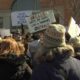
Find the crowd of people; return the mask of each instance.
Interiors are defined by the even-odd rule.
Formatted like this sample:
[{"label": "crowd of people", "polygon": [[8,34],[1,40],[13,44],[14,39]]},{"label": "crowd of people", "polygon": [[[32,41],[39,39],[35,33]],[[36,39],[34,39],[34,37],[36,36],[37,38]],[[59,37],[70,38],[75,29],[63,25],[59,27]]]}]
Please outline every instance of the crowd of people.
[{"label": "crowd of people", "polygon": [[71,38],[71,37],[66,31],[66,27],[60,24],[50,24],[49,27],[44,30],[37,32],[32,34],[28,33],[26,35],[20,36],[21,37],[17,39],[13,36],[7,36],[3,38],[1,36],[0,41],[0,79],[3,80],[37,80],[80,80],[80,46],[80,36],[76,36],[75,38]]}]

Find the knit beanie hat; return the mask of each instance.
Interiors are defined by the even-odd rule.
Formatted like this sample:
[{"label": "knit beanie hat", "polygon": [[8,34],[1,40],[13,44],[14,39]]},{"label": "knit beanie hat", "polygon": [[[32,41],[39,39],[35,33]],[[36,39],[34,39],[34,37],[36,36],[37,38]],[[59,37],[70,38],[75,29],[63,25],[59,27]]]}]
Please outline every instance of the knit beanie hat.
[{"label": "knit beanie hat", "polygon": [[50,25],[46,30],[44,34],[43,45],[45,47],[49,48],[60,47],[61,45],[61,47],[66,45],[65,40],[65,33],[66,31],[64,26],[60,24],[50,24]]}]

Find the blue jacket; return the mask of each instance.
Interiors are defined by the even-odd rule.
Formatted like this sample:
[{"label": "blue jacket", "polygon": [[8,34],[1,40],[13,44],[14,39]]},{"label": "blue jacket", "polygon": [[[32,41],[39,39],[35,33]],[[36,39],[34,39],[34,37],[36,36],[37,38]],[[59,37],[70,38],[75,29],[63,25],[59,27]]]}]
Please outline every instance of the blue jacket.
[{"label": "blue jacket", "polygon": [[80,80],[80,61],[76,59],[65,54],[64,55],[58,56],[51,61],[49,62],[47,61],[40,64],[35,68],[32,74],[32,80]]}]

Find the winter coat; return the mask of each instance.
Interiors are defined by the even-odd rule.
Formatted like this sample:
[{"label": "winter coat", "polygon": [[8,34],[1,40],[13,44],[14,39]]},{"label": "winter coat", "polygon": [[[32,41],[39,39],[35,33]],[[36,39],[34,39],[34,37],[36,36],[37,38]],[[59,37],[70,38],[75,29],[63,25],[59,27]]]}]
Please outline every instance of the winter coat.
[{"label": "winter coat", "polygon": [[[0,80],[25,80],[26,77],[27,79],[27,75],[25,71],[26,71],[26,67],[22,65],[25,64],[26,64],[26,62],[24,56],[17,57],[16,55],[2,55],[4,56],[0,56]],[[26,74],[26,75],[25,76],[25,74]]]},{"label": "winter coat", "polygon": [[60,57],[60,55],[56,57],[51,61],[47,61],[40,64],[33,70],[32,76],[32,80],[80,80],[80,61],[75,58],[68,56],[70,55],[64,54],[62,55]]},{"label": "winter coat", "polygon": [[40,44],[38,40],[35,40],[29,43],[28,44],[30,54],[27,55],[31,55],[32,59],[34,55],[39,47],[39,43]]}]

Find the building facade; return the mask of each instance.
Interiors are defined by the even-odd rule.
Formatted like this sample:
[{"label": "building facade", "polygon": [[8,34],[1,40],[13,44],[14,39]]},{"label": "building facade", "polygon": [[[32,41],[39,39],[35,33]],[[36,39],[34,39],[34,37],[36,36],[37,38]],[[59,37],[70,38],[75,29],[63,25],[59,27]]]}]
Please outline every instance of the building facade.
[{"label": "building facade", "polygon": [[[80,9],[80,1],[79,0],[40,0],[40,3],[41,4],[40,7],[41,7],[41,9],[45,10],[44,9],[53,9],[53,10],[56,10],[56,11],[59,15],[58,16],[60,17],[60,23],[62,23],[62,24],[64,23],[64,25],[68,25],[69,24],[70,18],[72,16],[72,11],[74,14],[75,12],[73,12],[75,10],[77,14],[79,12],[79,9]],[[80,18],[79,17],[80,15],[78,15],[78,17],[76,18],[76,21],[79,23]],[[76,16],[76,14],[74,16]],[[79,6],[78,6],[79,5]],[[79,7],[79,8],[78,7]],[[72,9],[71,9],[72,8]],[[77,9],[78,9],[78,10]]]}]

